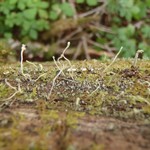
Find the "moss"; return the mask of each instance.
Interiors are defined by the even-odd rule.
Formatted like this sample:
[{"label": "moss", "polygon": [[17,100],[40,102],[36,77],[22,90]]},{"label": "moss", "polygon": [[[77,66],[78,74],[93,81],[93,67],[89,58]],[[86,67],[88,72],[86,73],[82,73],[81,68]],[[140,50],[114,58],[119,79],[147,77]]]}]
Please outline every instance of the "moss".
[{"label": "moss", "polygon": [[[150,64],[149,60],[145,60],[139,61],[136,68],[131,67],[133,60],[117,60],[102,76],[102,71],[110,62],[108,61],[103,63],[98,61],[92,60],[93,61],[81,62],[71,62],[77,70],[73,74],[73,80],[69,75],[66,69],[57,79],[53,90],[49,100],[46,97],[51,88],[53,79],[56,75],[58,71],[53,63],[43,63],[43,70],[41,71],[26,63],[24,65],[25,72],[31,75],[31,80],[27,79],[18,72],[20,68],[19,64],[7,64],[0,68],[0,80],[2,81],[0,84],[0,99],[6,99],[15,91],[5,84],[4,80],[7,79],[10,84],[17,88],[19,83],[23,92],[15,95],[9,102],[11,102],[2,110],[0,115],[10,117],[6,118],[0,119],[0,132],[2,133],[0,136],[0,148],[12,149],[18,149],[23,145],[26,149],[61,149],[61,148],[68,149],[78,148],[73,142],[77,139],[73,133],[77,134],[80,121],[87,116],[109,116],[123,120],[128,120],[146,122],[144,121],[150,122],[150,110],[149,106],[150,100],[149,85],[150,81],[149,77],[150,73]],[[92,149],[103,149],[103,145],[92,142]],[[83,72],[81,71],[81,67],[89,68],[93,68],[92,72],[90,69]],[[33,81],[36,79],[43,73],[47,73],[37,81]],[[3,106],[4,101],[0,101],[0,107]],[[30,139],[35,139],[31,141],[28,140],[28,135],[31,135]],[[92,121],[96,123],[96,120]],[[52,146],[49,148],[48,145]]]},{"label": "moss", "polygon": [[9,59],[9,61],[14,60],[13,55],[14,57],[14,52],[12,51],[10,46],[9,46],[8,42],[7,42],[4,40],[0,40],[0,61],[1,63],[5,62],[6,63]]},{"label": "moss", "polygon": [[3,99],[7,97],[8,95],[8,91],[9,91],[5,84],[4,83],[0,83],[0,91],[1,95],[0,93],[0,98]]},{"label": "moss", "polygon": [[149,114],[150,114],[150,106],[144,106],[142,109],[144,113]]},{"label": "moss", "polygon": [[96,145],[98,144],[93,144],[92,148],[90,149],[95,150],[105,150],[105,146],[102,144]]}]

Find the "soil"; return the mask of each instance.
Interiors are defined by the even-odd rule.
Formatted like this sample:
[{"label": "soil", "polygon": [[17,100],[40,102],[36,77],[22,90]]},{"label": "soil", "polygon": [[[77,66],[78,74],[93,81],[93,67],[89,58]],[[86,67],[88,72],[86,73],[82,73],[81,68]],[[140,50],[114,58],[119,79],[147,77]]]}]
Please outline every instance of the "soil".
[{"label": "soil", "polygon": [[53,63],[48,62],[43,64],[35,63],[34,64],[24,63],[24,75],[20,71],[20,64],[1,64],[0,75],[0,150],[19,150],[23,149],[36,150],[115,150],[149,150],[150,148],[150,60],[138,60],[136,66],[133,66],[133,60],[117,59],[110,67],[111,61],[107,61],[101,62],[96,60],[88,61],[79,61],[71,62],[71,68],[66,61],[61,61],[61,65],[67,66],[60,72],[58,67]]}]

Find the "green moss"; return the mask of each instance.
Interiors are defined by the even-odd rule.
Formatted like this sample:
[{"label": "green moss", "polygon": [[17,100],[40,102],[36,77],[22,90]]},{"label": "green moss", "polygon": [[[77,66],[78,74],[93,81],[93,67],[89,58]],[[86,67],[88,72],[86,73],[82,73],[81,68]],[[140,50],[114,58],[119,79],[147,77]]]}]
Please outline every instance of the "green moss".
[{"label": "green moss", "polygon": [[6,85],[2,83],[0,83],[0,91],[1,95],[0,93],[0,98],[3,99],[7,97],[8,95],[8,91],[9,91],[7,86],[6,88]]},{"label": "green moss", "polygon": [[[0,68],[0,80],[4,82],[0,82],[0,98],[5,99],[12,95],[15,91],[5,84],[4,80],[7,78],[9,83],[16,87],[20,84],[20,87],[23,92],[15,95],[9,102],[11,102],[1,111],[2,115],[11,116],[0,120],[1,133],[0,138],[0,148],[12,149],[13,150],[21,148],[21,146],[27,149],[49,149],[48,145],[52,145],[52,149],[72,149],[77,147],[73,143],[73,139],[75,138],[72,133],[77,132],[78,126],[82,118],[86,118],[89,114],[93,116],[108,116],[115,117],[122,120],[142,121],[150,122],[149,118],[150,118],[149,106],[150,100],[149,85],[150,81],[149,77],[150,73],[150,62],[145,60],[139,61],[137,68],[131,68],[133,60],[117,60],[102,76],[102,72],[110,62],[102,62],[91,60],[93,61],[81,62],[72,62],[77,71],[73,72],[73,80],[65,69],[63,74],[58,77],[51,95],[48,100],[46,97],[50,90],[52,85],[52,81],[58,72],[58,70],[53,63],[43,63],[43,70],[41,71],[26,63],[24,63],[24,68],[25,72],[31,75],[31,81],[27,79],[19,73],[19,64],[7,64]],[[92,149],[103,149],[103,145],[93,143]],[[94,69],[82,72],[80,67],[89,68],[89,66]],[[34,80],[38,78],[43,73],[47,74],[35,82]],[[32,142],[28,140],[28,135],[30,135],[34,139]],[[59,143],[59,147],[57,147],[55,143]],[[0,101],[1,105],[5,102]],[[5,74],[6,70],[9,72]]]}]

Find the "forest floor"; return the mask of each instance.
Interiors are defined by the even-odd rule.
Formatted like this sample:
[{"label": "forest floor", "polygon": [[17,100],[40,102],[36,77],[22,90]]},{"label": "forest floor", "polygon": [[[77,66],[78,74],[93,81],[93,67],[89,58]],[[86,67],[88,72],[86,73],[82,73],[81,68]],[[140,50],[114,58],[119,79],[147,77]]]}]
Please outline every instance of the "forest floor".
[{"label": "forest floor", "polygon": [[[102,62],[97,60],[85,61],[76,61],[72,62],[70,67],[67,61],[61,61],[58,67],[57,65],[51,62],[41,63],[23,63],[23,74],[20,70],[20,63],[8,64],[0,63],[0,74],[0,150],[19,150],[23,149],[28,150],[108,150],[149,150],[150,148],[150,60],[138,60],[137,64],[133,66],[134,60],[117,59],[112,65],[110,61],[104,61]],[[60,66],[68,66],[59,71]]]}]

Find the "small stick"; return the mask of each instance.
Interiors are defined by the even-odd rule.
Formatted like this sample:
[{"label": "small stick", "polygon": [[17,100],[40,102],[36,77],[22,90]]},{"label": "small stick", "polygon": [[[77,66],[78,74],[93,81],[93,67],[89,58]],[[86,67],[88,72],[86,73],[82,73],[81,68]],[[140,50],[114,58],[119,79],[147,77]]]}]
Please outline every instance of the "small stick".
[{"label": "small stick", "polygon": [[87,40],[85,36],[82,36],[83,47],[85,54],[87,60],[90,60],[90,55],[88,53],[88,49]]},{"label": "small stick", "polygon": [[74,55],[73,56],[74,61],[80,54],[81,52],[81,48],[83,43],[84,42],[80,41],[77,46],[77,49]]}]

